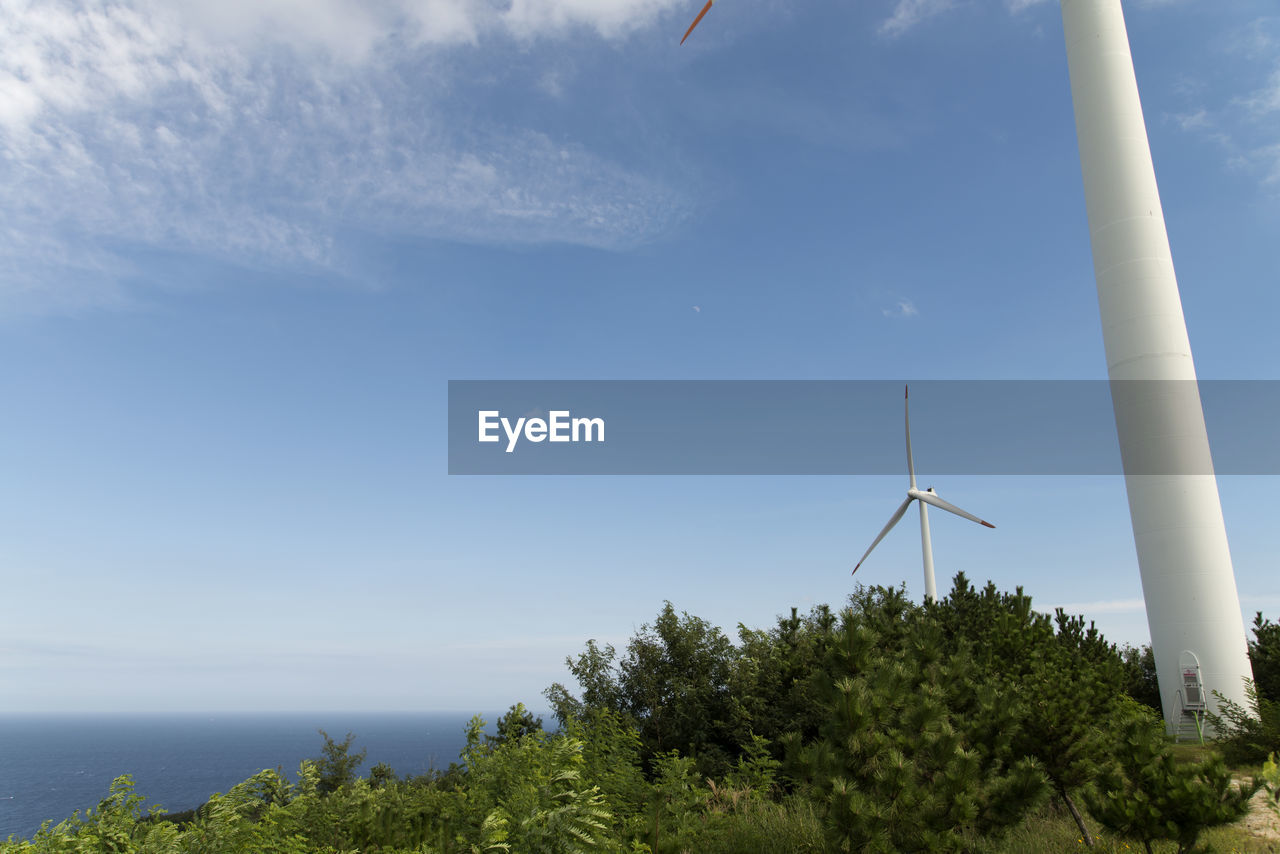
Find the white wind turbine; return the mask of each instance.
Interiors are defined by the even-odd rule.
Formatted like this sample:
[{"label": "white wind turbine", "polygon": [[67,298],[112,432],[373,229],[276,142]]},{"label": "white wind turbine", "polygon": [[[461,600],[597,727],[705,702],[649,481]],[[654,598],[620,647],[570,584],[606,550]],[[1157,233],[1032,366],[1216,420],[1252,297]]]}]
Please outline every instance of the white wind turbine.
[{"label": "white wind turbine", "polygon": [[933,601],[937,598],[927,506],[934,506],[990,528],[995,526],[939,498],[931,487],[923,491],[917,488],[911,444],[909,417],[909,389],[904,389],[904,407],[906,431],[906,445],[909,480],[907,496],[861,558],[853,571],[855,574],[871,552],[902,518],[912,501],[919,501],[925,589],[926,601]]}]

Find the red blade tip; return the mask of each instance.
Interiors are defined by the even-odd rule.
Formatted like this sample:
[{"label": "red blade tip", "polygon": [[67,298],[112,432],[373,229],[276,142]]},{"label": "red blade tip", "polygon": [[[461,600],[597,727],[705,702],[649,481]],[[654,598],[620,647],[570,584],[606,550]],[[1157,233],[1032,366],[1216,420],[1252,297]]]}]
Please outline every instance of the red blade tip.
[{"label": "red blade tip", "polygon": [[682,38],[680,44],[682,45],[711,7],[712,7],[714,0],[709,0],[698,14]]}]

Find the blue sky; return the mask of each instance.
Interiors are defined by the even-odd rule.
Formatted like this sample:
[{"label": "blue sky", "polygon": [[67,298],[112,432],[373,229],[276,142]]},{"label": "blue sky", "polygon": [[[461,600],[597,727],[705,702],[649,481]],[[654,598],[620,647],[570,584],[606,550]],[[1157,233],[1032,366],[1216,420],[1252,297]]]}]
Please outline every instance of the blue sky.
[{"label": "blue sky", "polygon": [[[447,0],[77,3],[0,1],[0,586],[0,705],[10,711],[501,709],[519,700],[532,706],[589,637],[620,646],[668,600],[729,630],[847,596],[852,566],[901,498],[905,477],[451,477],[446,474],[446,389],[450,379],[1098,379],[1106,377],[1059,13],[1053,1],[880,0],[840,3],[719,2],[684,46],[676,44],[701,4],[684,0]],[[1138,78],[1200,378],[1278,379],[1273,327],[1280,307],[1280,20],[1272,1],[1125,3]],[[936,517],[932,534],[941,588],[955,571],[1085,613],[1121,643],[1148,638],[1123,484],[1119,477],[947,477],[939,493],[998,524],[995,531]],[[1280,614],[1274,478],[1230,476],[1219,481],[1243,610]],[[907,522],[877,549],[858,579],[921,590],[918,534]],[[926,480],[931,426],[916,435],[917,466]]]}]

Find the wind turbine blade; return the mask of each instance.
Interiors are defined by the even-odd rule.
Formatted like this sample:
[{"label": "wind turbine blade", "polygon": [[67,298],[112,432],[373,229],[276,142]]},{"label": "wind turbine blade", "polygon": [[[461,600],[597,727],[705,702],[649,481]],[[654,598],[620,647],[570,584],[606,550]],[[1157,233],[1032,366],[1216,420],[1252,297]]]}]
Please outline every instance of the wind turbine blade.
[{"label": "wind turbine blade", "polygon": [[911,441],[909,419],[909,387],[904,387],[904,412],[906,432],[906,446],[909,475],[909,485],[911,489],[916,489],[916,480],[914,468]]},{"label": "wind turbine blade", "polygon": [[855,573],[871,552],[901,519],[907,510],[911,501],[915,499],[909,496],[897,509],[893,515],[860,559],[853,572]]},{"label": "wind turbine blade", "polygon": [[681,46],[712,6],[715,0],[707,0],[706,4],[698,14],[682,38],[680,43]]},{"label": "wind turbine blade", "polygon": [[987,527],[994,529],[994,525],[940,498],[935,494],[926,491],[922,492],[917,490],[913,496],[924,502]]}]

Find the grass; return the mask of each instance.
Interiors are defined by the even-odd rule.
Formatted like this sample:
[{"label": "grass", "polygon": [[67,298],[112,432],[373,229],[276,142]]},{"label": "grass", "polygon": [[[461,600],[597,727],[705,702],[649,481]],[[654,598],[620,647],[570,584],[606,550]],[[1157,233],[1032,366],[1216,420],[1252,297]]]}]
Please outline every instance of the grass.
[{"label": "grass", "polygon": [[[1068,852],[1097,852],[1101,854],[1146,854],[1142,843],[1119,838],[1086,816],[1086,821],[1095,838],[1096,848],[1090,849],[1086,846],[1074,821],[1068,813],[1046,806],[1026,819],[990,849],[991,854],[1064,854]],[[1218,854],[1275,854],[1280,851],[1280,843],[1257,838],[1251,835],[1242,823],[1213,829],[1202,834],[1200,841]],[[1152,844],[1152,852],[1170,854],[1178,849],[1176,844],[1171,842],[1157,842]]]},{"label": "grass", "polygon": [[[832,850],[822,839],[821,821],[806,802],[790,799],[781,804],[755,800],[722,805],[715,813],[714,831],[699,837],[693,845],[677,845],[673,850],[686,854],[798,854],[803,851],[824,854]],[[1092,850],[1086,846],[1073,819],[1065,810],[1046,805],[1015,826],[1000,840],[987,843],[984,851],[991,854],[1146,854],[1142,843],[1117,837],[1088,816],[1086,820],[1097,844]],[[1204,832],[1200,841],[1219,854],[1280,854],[1280,842],[1256,838],[1241,823]],[[1155,842],[1152,847],[1154,854],[1173,854],[1178,847],[1173,842]]]}]

